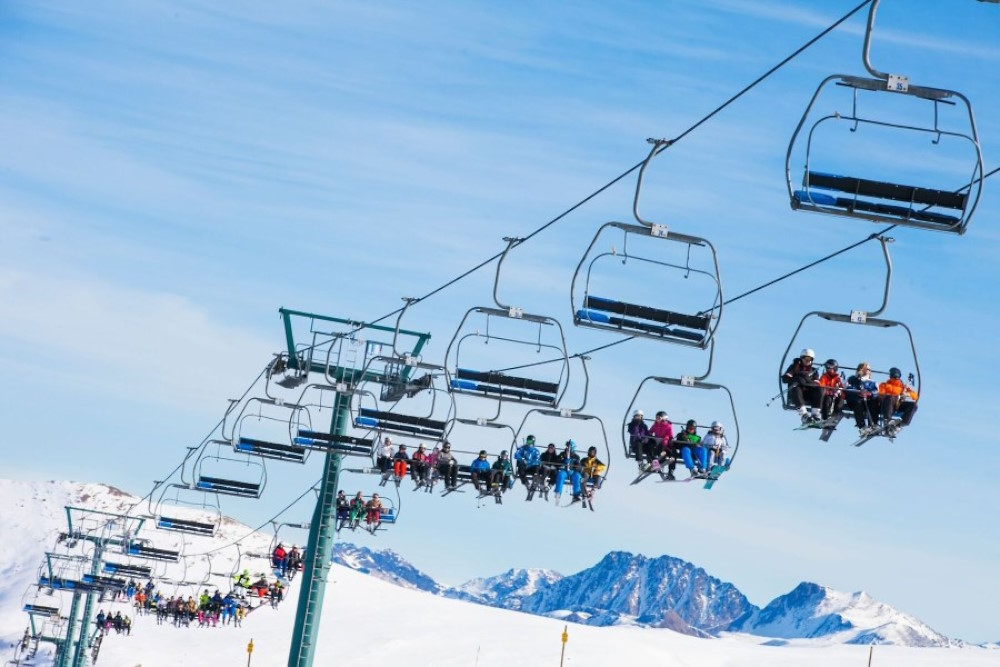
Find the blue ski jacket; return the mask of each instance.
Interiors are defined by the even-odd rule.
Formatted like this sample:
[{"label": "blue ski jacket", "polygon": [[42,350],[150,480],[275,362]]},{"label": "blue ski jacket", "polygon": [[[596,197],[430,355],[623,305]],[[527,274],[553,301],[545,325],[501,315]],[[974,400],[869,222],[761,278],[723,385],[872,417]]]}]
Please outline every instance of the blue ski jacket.
[{"label": "blue ski jacket", "polygon": [[540,462],[540,453],[536,446],[530,445],[522,445],[515,451],[514,460],[523,461],[527,467],[538,466]]}]

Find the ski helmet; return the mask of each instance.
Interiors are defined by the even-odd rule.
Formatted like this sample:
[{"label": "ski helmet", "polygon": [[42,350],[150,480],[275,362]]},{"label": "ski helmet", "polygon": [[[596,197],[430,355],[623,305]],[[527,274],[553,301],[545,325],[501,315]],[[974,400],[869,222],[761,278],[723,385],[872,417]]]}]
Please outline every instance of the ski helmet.
[{"label": "ski helmet", "polygon": [[501,459],[506,458],[508,457],[508,453],[506,450],[502,450],[504,451],[501,451],[500,456]]},{"label": "ski helmet", "polygon": [[711,429],[714,430],[719,429],[717,430],[722,430],[722,424],[721,422],[716,420],[711,423]]},{"label": "ski helmet", "polygon": [[826,361],[824,365],[826,369],[830,369],[837,370],[839,369],[839,365],[836,360],[831,358]]},{"label": "ski helmet", "polygon": [[534,445],[535,443],[535,436],[533,435],[528,435],[525,440],[525,444],[530,445]]},{"label": "ski helmet", "polygon": [[901,378],[902,374],[900,369],[896,367],[892,367],[889,372],[890,378],[897,379]]},{"label": "ski helmet", "polygon": [[693,427],[697,427],[697,421],[693,419],[689,419],[686,423],[686,428]]},{"label": "ski helmet", "polygon": [[597,452],[597,451],[596,447],[592,446],[588,448],[588,456],[596,456]]},{"label": "ski helmet", "polygon": [[808,357],[811,359],[815,359],[815,353],[813,349],[809,348],[805,348],[800,352],[800,357]]},{"label": "ski helmet", "polygon": [[644,417],[644,412],[640,409],[638,409],[634,411],[633,416],[632,414],[633,419],[637,417],[641,418]]},{"label": "ski helmet", "polygon": [[576,443],[573,439],[569,439],[566,443],[566,447],[570,449],[571,452],[575,452],[576,447]]}]

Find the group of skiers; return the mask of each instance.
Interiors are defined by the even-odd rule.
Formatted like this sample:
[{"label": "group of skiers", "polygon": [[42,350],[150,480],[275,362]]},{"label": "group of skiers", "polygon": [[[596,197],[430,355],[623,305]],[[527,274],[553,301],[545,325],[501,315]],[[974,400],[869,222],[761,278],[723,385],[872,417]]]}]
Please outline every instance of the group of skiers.
[{"label": "group of skiers", "polygon": [[673,481],[678,460],[682,461],[692,479],[707,477],[715,467],[724,467],[727,463],[727,454],[729,447],[721,421],[713,421],[704,436],[699,434],[697,420],[691,419],[687,420],[682,430],[676,436],[672,427],[676,422],[670,420],[667,411],[655,412],[653,424],[647,425],[641,409],[634,412],[627,426],[630,450],[642,472],[658,472],[665,481]]},{"label": "group of skiers", "polygon": [[272,566],[281,577],[293,580],[295,575],[303,566],[303,558],[301,553],[294,544],[290,550],[286,551],[283,544],[279,543],[271,553]]},{"label": "group of skiers", "polygon": [[217,589],[213,595],[209,595],[207,588],[197,599],[189,595],[186,600],[183,596],[159,596],[155,604],[156,621],[159,626],[169,622],[176,627],[189,627],[196,623],[199,628],[225,626],[231,624],[235,627],[240,627],[250,608],[249,603],[232,592],[223,597]]},{"label": "group of skiers", "polygon": [[813,365],[815,354],[812,349],[806,347],[781,376],[781,381],[787,385],[788,404],[798,410],[803,424],[821,427],[828,424],[831,418],[838,419],[846,406],[852,413],[860,433],[866,435],[883,431],[890,436],[895,436],[902,427],[910,424],[916,411],[918,394],[910,385],[902,380],[902,371],[896,367],[890,368],[887,380],[877,384],[871,377],[871,368],[868,362],[859,363],[854,374],[845,381],[836,359],[829,359],[825,362],[822,375]]},{"label": "group of skiers", "polygon": [[607,465],[597,458],[597,447],[589,446],[586,456],[582,458],[577,451],[576,442],[572,439],[566,441],[563,450],[558,452],[555,443],[549,443],[543,453],[537,448],[535,435],[528,435],[515,452],[514,457],[517,467],[517,476],[528,490],[527,500],[531,500],[537,492],[547,499],[550,487],[554,492],[555,503],[558,503],[566,481],[570,482],[573,496],[572,503],[581,501],[583,493],[588,495],[601,486]]},{"label": "group of skiers", "polygon": [[112,615],[109,611],[106,615],[103,609],[98,612],[95,621],[97,631],[103,635],[109,635],[112,629],[118,634],[130,635],[132,622],[131,618],[127,615],[122,615],[120,611]]},{"label": "group of skiers", "polygon": [[340,489],[336,501],[336,508],[337,520],[336,531],[338,532],[345,526],[352,530],[357,529],[363,520],[367,530],[373,534],[381,525],[383,516],[388,510],[377,493],[373,493],[367,500],[359,490],[353,498],[348,499],[344,491]]}]

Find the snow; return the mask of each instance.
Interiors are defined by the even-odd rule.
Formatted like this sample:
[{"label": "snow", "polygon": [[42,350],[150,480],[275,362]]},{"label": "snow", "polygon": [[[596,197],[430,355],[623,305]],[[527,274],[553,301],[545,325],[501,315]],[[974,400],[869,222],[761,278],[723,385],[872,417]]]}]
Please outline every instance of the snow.
[{"label": "snow", "polygon": [[[315,663],[319,665],[382,667],[415,664],[501,666],[556,664],[566,621],[464,601],[392,583],[334,564],[327,589]],[[726,633],[719,639],[703,639],[664,629],[617,625],[602,627],[571,624],[566,649],[566,666],[646,664],[661,666],[686,665],[739,667],[765,664],[775,667],[865,664],[869,647],[804,639],[772,639],[746,634]],[[58,532],[65,529],[64,503],[115,512],[127,510],[137,499],[100,484],[0,482],[0,501],[12,510],[0,517],[0,552],[3,576],[0,580],[0,639],[5,647],[19,638],[28,621],[21,609],[23,593],[35,578],[44,552],[52,549]],[[285,602],[276,610],[266,606],[253,611],[241,628],[178,628],[156,625],[154,616],[135,617],[131,637],[110,635],[102,646],[99,662],[103,667],[139,667],[245,663],[247,642],[253,639],[252,665],[286,664],[299,590],[295,581]],[[996,651],[978,647],[918,648],[877,646],[873,663],[878,667],[977,667],[996,664]],[[212,587],[221,586],[234,568],[248,566],[255,574],[268,566],[259,558],[236,560],[233,548],[194,558],[170,577]],[[226,521],[217,537],[184,536],[186,554],[202,554],[243,537],[243,553],[267,553],[271,536],[253,533],[240,523]],[[815,609],[850,616],[853,623],[883,619],[884,610],[864,593],[844,594],[823,588]],[[99,608],[130,613],[124,604],[104,602]],[[542,572],[526,577],[534,583],[557,575]],[[560,613],[565,618],[584,622],[586,614]],[[160,531],[149,531],[161,544],[166,536]],[[513,570],[511,580],[524,573]]]}]

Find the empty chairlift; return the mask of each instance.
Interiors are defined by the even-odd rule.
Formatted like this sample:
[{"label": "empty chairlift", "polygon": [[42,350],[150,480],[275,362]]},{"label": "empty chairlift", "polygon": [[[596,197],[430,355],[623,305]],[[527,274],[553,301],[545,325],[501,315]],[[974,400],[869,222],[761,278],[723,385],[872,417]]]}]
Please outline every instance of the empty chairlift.
[{"label": "empty chairlift", "polygon": [[161,530],[171,531],[213,537],[221,524],[222,514],[217,494],[179,484],[165,484],[153,510],[155,521],[155,527]]},{"label": "empty chairlift", "polygon": [[[793,134],[786,155],[787,188],[792,209],[963,234],[981,198],[983,171],[983,160],[974,116],[969,99],[955,90],[912,85],[906,76],[877,71],[869,62],[869,52],[878,0],[871,2],[862,60],[871,77],[836,74],[822,80]],[[815,108],[830,109],[832,98],[844,100],[831,112],[815,112]],[[805,163],[802,173],[792,168],[793,161]]]},{"label": "empty chairlift", "polygon": [[[557,407],[569,382],[569,357],[562,327],[558,320],[547,316],[525,313],[522,308],[501,303],[497,295],[500,271],[506,257],[519,240],[506,238],[508,245],[498,263],[493,294],[496,307],[473,307],[465,313],[446,351],[446,364],[450,378],[450,392],[527,405]],[[536,365],[529,354],[544,351],[553,354],[555,363]]]},{"label": "empty chairlift", "polygon": [[[639,214],[639,198],[646,169],[653,157],[663,149],[664,143],[656,141],[640,170],[633,202],[633,212],[638,224],[611,221],[601,226],[577,266],[571,285],[571,305],[575,325],[705,349],[709,344],[721,319],[723,299],[717,256],[713,245],[705,239],[669,230],[666,226],[644,220]],[[599,244],[618,237],[621,245],[599,250]]]},{"label": "empty chairlift", "polygon": [[304,463],[308,455],[308,449],[292,441],[299,429],[312,429],[312,422],[310,410],[296,403],[287,403],[275,397],[251,397],[241,407],[233,422],[232,433],[228,435],[224,427],[223,435],[231,438],[234,451],[267,459],[299,463]]},{"label": "empty chairlift", "polygon": [[201,453],[194,465],[194,486],[202,491],[245,498],[259,498],[266,482],[266,472],[263,463],[250,456],[238,458],[234,455],[227,455],[222,444],[214,444],[210,442]]}]

